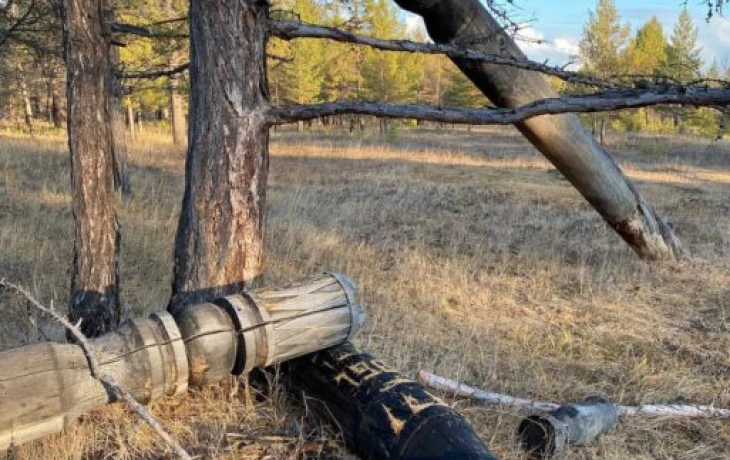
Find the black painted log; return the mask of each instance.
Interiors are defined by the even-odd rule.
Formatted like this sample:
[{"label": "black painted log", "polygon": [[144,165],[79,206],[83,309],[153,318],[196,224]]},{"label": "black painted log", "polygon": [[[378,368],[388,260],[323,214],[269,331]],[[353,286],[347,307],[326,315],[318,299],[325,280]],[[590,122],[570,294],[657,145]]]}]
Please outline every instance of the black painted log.
[{"label": "black painted log", "polygon": [[335,424],[342,432],[347,446],[364,459],[467,459],[492,460],[496,459],[478,437],[466,420],[453,409],[425,390],[423,386],[388,368],[369,354],[361,351],[349,342],[330,349],[292,361],[284,365],[290,390],[297,396],[306,396],[307,407],[335,420]]},{"label": "black painted log", "polygon": [[559,454],[572,445],[584,445],[589,443],[610,430],[618,423],[619,409],[617,405],[601,399],[591,399],[579,404],[567,404],[550,413],[543,415],[535,415],[528,417],[522,421],[518,428],[518,437],[524,449],[533,455],[542,458],[549,458]]},{"label": "black painted log", "polygon": [[[641,257],[647,259],[675,259],[682,255],[682,244],[670,228],[641,196],[608,153],[583,127],[576,115],[546,115],[532,118],[515,125],[523,134],[571,183],[632,248]],[[511,37],[504,31],[479,0],[395,0],[399,6],[423,17],[429,35],[435,42],[465,46],[479,52],[494,53],[517,59],[525,59],[524,55]],[[556,93],[542,75],[536,72],[460,58],[451,58],[461,71],[498,107],[515,108],[542,99],[557,97]]]}]

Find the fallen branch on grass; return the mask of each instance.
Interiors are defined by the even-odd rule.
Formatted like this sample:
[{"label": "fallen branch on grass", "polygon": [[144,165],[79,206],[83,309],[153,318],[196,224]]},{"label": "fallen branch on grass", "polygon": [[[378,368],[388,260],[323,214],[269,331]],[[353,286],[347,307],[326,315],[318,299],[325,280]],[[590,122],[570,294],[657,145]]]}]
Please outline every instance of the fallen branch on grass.
[{"label": "fallen branch on grass", "polygon": [[[513,407],[521,409],[541,411],[553,411],[561,407],[558,403],[542,402],[525,399],[517,398],[472,387],[428,372],[421,369],[417,374],[416,380],[429,387],[450,393],[455,396],[463,397],[487,403]],[[618,415],[644,415],[654,417],[696,417],[730,419],[730,409],[717,408],[707,405],[659,405],[645,404],[637,406],[618,406]]]},{"label": "fallen branch on grass", "polygon": [[20,294],[37,309],[48,315],[67,329],[72,335],[84,352],[88,362],[91,375],[109,389],[121,396],[137,414],[141,418],[153,429],[180,458],[187,460],[192,460],[191,456],[183,448],[154,418],[132,395],[118,384],[111,376],[103,374],[95,358],[90,344],[79,328],[81,321],[75,325],[59,314],[52,308],[44,306],[25,289],[19,286],[0,279],[0,286]]}]

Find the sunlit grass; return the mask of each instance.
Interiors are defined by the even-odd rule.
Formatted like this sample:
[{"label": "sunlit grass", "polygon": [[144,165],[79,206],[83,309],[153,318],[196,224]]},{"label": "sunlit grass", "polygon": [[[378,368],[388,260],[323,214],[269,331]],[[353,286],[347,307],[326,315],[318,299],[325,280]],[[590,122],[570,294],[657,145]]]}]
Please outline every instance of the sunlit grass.
[{"label": "sunlit grass", "polygon": [[[626,403],[683,401],[730,407],[730,339],[727,333],[730,304],[730,210],[728,195],[730,144],[717,143],[711,156],[702,157],[705,140],[616,137],[612,149],[648,199],[673,224],[693,256],[676,266],[642,264],[566,182],[511,129],[405,130],[386,143],[367,135],[279,132],[273,135],[267,222],[267,283],[278,283],[331,268],[356,278],[369,321],[357,341],[408,375],[421,367],[475,385],[515,395],[564,402],[599,394]],[[64,138],[59,135],[29,139],[17,133],[0,137],[0,276],[28,285],[44,300],[62,308],[68,297],[72,242],[68,161]],[[127,315],[140,315],[163,307],[169,292],[173,241],[183,186],[184,152],[158,132],[140,135],[129,154],[134,198],[118,202],[122,234],[122,297]],[[271,433],[319,440],[324,433],[313,419],[291,408],[277,392],[258,397],[235,381],[154,404],[153,411],[192,452],[203,457],[260,458],[262,444],[236,443],[228,432],[253,439]],[[658,421],[631,419],[594,445],[573,450],[566,458],[724,458],[730,441],[730,427],[715,421]],[[120,406],[93,413],[63,434],[20,448],[17,458],[155,458],[164,454],[154,436]],[[520,413],[458,402],[458,406],[499,458],[521,458],[512,438]],[[2,348],[57,335],[52,325],[41,325],[40,334],[28,321],[24,304],[1,296],[6,319],[0,333]],[[663,147],[657,154],[642,155],[635,146],[655,142]],[[294,456],[289,446],[275,445],[271,455]]]}]

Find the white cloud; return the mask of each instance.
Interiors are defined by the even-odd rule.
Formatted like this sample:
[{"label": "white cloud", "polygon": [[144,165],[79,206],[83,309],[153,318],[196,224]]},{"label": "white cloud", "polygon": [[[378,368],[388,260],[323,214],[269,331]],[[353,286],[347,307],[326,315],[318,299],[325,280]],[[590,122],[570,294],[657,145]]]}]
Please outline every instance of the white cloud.
[{"label": "white cloud", "polygon": [[407,12],[405,19],[406,30],[410,33],[420,30],[425,32],[425,27],[422,19],[420,16]]},{"label": "white cloud", "polygon": [[541,62],[547,61],[549,64],[561,66],[570,63],[575,63],[568,67],[575,68],[579,66],[577,62],[577,57],[579,50],[579,39],[572,37],[564,37],[548,38],[540,31],[532,27],[527,27],[519,31],[517,44],[530,59]]},{"label": "white cloud", "polygon": [[730,66],[730,20],[720,17],[715,17],[708,23],[699,24],[698,31],[699,31],[698,46],[702,48],[706,66],[711,64],[713,58],[717,60],[719,65],[723,67]]}]

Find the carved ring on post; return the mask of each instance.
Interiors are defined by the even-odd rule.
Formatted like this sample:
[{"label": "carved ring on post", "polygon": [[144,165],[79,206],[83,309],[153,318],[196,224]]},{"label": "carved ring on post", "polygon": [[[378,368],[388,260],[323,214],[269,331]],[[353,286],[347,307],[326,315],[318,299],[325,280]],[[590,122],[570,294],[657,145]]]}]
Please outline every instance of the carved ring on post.
[{"label": "carved ring on post", "polygon": [[238,375],[249,372],[259,365],[266,366],[272,359],[270,340],[272,336],[272,327],[269,320],[269,316],[265,309],[259,307],[250,292],[245,291],[238,295],[233,295],[217,299],[213,302],[224,309],[232,318],[238,338],[235,364],[231,374]]},{"label": "carved ring on post", "polygon": [[333,277],[343,289],[350,308],[351,317],[350,328],[346,341],[350,341],[359,330],[364,322],[364,312],[351,306],[358,305],[355,294],[355,290],[357,289],[357,284],[351,279],[339,273],[330,271],[325,271],[324,273]]},{"label": "carved ring on post", "polygon": [[174,366],[171,366],[169,373],[174,371],[175,377],[175,382],[167,382],[164,388],[168,388],[166,396],[176,396],[185,393],[188,388],[188,361],[186,348],[178,327],[172,315],[165,311],[161,311],[151,314],[150,318],[158,323],[163,336],[164,341],[174,359]]}]

